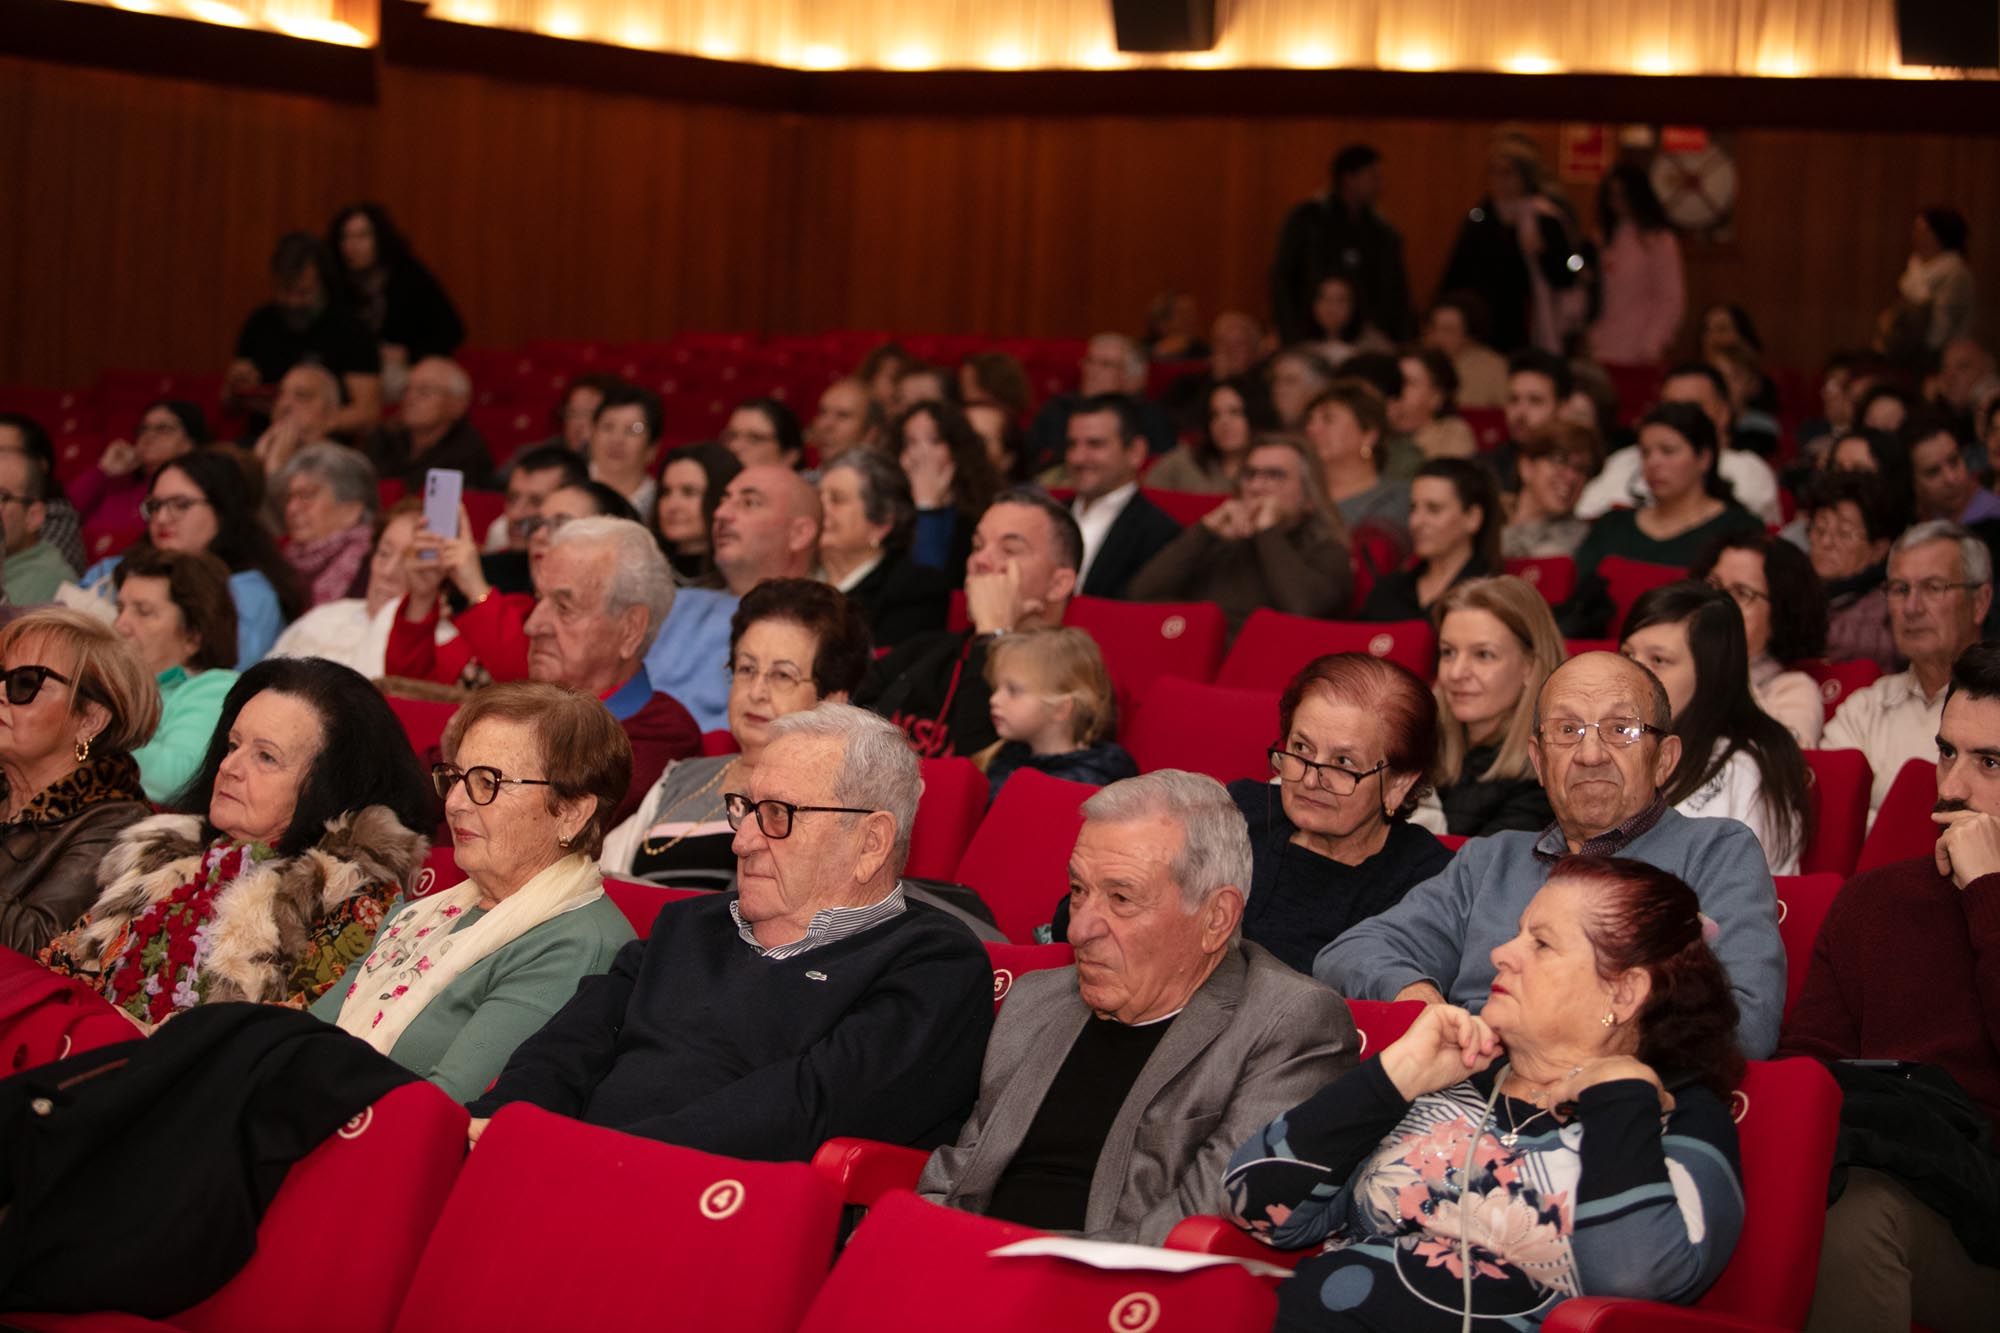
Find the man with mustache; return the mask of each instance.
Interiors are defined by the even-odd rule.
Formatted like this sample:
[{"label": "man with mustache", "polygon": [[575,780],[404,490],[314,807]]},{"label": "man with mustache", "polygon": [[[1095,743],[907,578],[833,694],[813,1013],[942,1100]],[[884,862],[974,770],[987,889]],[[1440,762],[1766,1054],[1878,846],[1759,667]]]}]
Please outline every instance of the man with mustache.
[{"label": "man with mustache", "polygon": [[1084,820],[1070,862],[1070,939],[1076,966],[1024,974],[1009,991],[986,1050],[978,1101],[957,1142],[932,1154],[917,1189],[935,1202],[1051,1230],[1080,1232],[1094,1239],[1157,1245],[1185,1215],[1223,1211],[1222,1171],[1234,1149],[1267,1118],[1284,1113],[1355,1063],[1359,1042],[1344,1000],[1241,938],[1243,904],[1251,877],[1251,851],[1243,818],[1223,786],[1206,776],[1166,770],[1108,785],[1083,805]]},{"label": "man with mustache", "polygon": [[[1938,797],[1933,818],[1941,829],[1933,854],[1874,869],[1849,881],[1833,904],[1817,938],[1804,990],[1786,1022],[1782,1052],[1830,1060],[1902,1061],[1943,1068],[2000,1132],[2000,644],[1977,643],[1963,650],[1952,667],[1936,732]],[[1991,1252],[1977,1262],[1928,1189],[1920,1197],[1905,1180],[1885,1170],[1849,1164],[1844,1190],[1828,1214],[1810,1330],[1906,1330],[1913,1320],[1942,1331],[1988,1327],[2000,1300],[2000,1271]]]}]

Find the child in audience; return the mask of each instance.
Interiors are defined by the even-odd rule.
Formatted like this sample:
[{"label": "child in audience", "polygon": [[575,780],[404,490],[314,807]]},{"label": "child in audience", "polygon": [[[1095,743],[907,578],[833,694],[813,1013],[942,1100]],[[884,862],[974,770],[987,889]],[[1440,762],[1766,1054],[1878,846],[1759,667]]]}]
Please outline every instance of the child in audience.
[{"label": "child in audience", "polygon": [[1113,739],[1115,705],[1108,673],[1095,641],[1081,629],[1059,628],[1004,636],[989,649],[986,673],[992,687],[991,712],[995,730],[1003,742],[987,765],[991,801],[1014,771],[1028,766],[1058,778],[1101,785],[1137,775],[1136,763]]}]

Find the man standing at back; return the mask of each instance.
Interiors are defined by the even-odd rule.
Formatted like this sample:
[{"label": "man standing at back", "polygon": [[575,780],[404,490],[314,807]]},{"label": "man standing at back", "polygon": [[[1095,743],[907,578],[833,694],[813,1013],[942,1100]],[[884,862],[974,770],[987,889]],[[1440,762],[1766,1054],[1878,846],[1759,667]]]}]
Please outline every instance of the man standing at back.
[{"label": "man standing at back", "polygon": [[1270,274],[1271,307],[1282,343],[1289,344],[1337,336],[1336,330],[1321,331],[1312,317],[1312,305],[1321,280],[1339,275],[1352,283],[1359,318],[1395,341],[1408,340],[1415,332],[1400,233],[1375,210],[1384,185],[1381,153],[1369,144],[1346,145],[1332,160],[1330,189],[1294,207],[1282,225]]}]

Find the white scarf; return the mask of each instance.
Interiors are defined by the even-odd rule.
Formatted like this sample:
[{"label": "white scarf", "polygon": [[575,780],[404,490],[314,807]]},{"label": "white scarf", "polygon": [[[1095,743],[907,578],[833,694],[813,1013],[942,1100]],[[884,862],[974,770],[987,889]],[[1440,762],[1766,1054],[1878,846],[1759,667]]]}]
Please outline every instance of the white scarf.
[{"label": "white scarf", "polygon": [[368,955],[353,969],[337,1025],[387,1055],[408,1026],[438,994],[468,968],[549,919],[590,904],[604,895],[599,864],[582,854],[571,854],[544,869],[470,926],[453,930],[460,917],[477,905],[484,891],[471,880],[414,901],[379,935]]}]

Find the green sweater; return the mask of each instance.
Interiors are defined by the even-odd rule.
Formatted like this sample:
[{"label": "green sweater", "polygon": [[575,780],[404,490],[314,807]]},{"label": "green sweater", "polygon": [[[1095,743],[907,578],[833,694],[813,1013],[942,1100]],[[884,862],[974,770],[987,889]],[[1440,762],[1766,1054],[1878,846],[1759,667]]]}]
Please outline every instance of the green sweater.
[{"label": "green sweater", "polygon": [[66,581],[74,581],[78,575],[55,546],[45,541],[38,541],[22,551],[5,557],[4,586],[7,600],[20,607],[28,607],[51,601],[59,587]]},{"label": "green sweater", "polygon": [[[479,1097],[499,1074],[514,1050],[571,999],[583,977],[605,973],[619,948],[636,937],[621,910],[607,896],[546,921],[464,970],[410,1022],[389,1053],[391,1058],[434,1083],[458,1102]],[[330,987],[312,1007],[313,1014],[330,1023],[337,1021],[348,989],[344,978]],[[475,908],[458,919],[454,933],[484,916],[484,909]],[[404,909],[399,899],[382,918],[385,930]]]},{"label": "green sweater", "polygon": [[132,753],[140,768],[142,786],[148,798],[159,803],[168,803],[195,774],[204,758],[227,696],[239,676],[234,670],[210,669],[191,674],[178,665],[158,674],[156,679],[162,700],[161,719],[151,739]]}]

